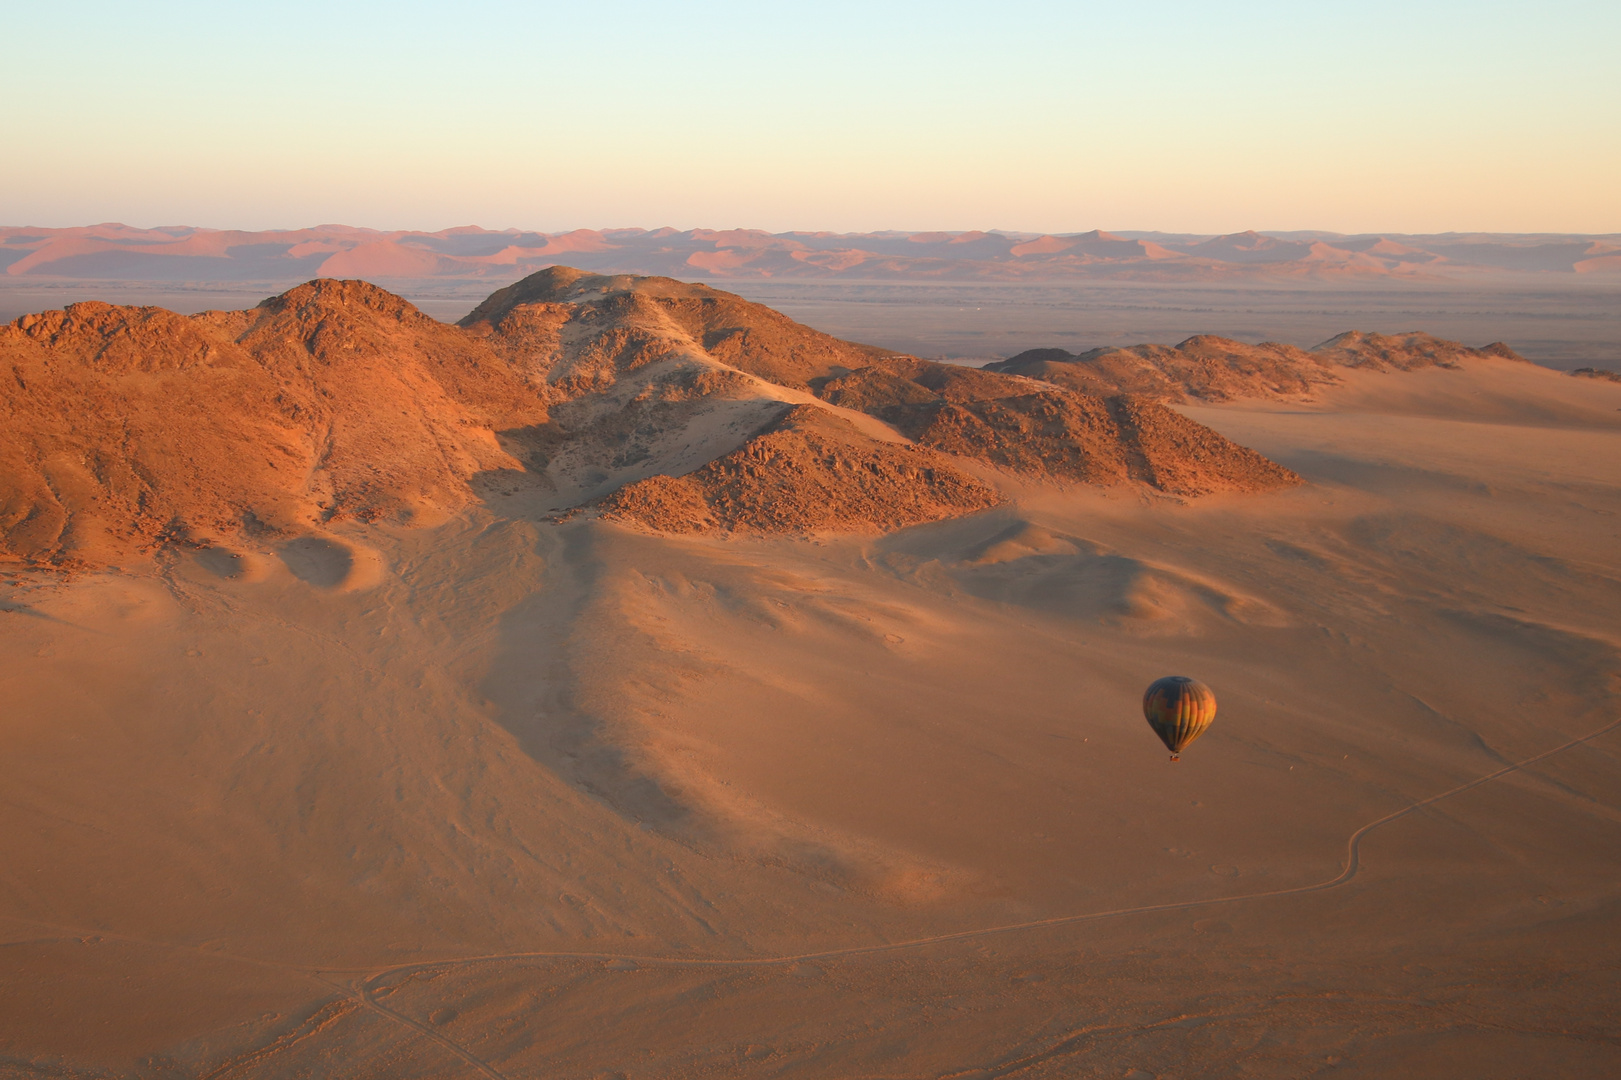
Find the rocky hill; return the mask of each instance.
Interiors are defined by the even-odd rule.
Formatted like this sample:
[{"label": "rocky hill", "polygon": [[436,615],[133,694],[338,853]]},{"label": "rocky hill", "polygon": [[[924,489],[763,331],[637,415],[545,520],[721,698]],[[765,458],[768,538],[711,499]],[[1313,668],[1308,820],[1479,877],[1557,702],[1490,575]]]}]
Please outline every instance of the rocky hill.
[{"label": "rocky hill", "polygon": [[1386,335],[1353,331],[1341,334],[1309,350],[1272,342],[1252,345],[1212,335],[1196,335],[1175,346],[1148,345],[1095,349],[1078,355],[1056,348],[1034,349],[986,366],[986,370],[1044,380],[1085,394],[1128,394],[1174,403],[1194,399],[1213,403],[1242,398],[1296,399],[1308,397],[1316,388],[1338,384],[1340,370],[1410,371],[1426,367],[1453,367],[1485,357],[1524,361],[1501,341],[1477,349],[1420,332]]},{"label": "rocky hill", "polygon": [[143,556],[171,543],[272,542],[354,521],[430,524],[480,501],[503,513],[534,515],[592,506],[608,517],[662,530],[880,531],[983,509],[1003,498],[981,475],[986,465],[1032,478],[1107,485],[1139,484],[1177,494],[1258,490],[1297,482],[1290,472],[1153,402],[1116,394],[1105,398],[1051,381],[925,362],[832,338],[728,293],[663,278],[604,277],[556,266],[497,292],[457,327],[438,323],[387,291],[361,281],[312,280],[249,310],[182,316],[160,309],[81,303],[0,326],[0,374],[13,388],[0,403],[0,556],[40,563],[93,565]]},{"label": "rocky hill", "polygon": [[1523,358],[1503,342],[1495,342],[1477,349],[1420,332],[1409,332],[1393,335],[1351,331],[1336,336],[1310,350],[1313,356],[1333,365],[1352,368],[1364,368],[1382,371],[1410,371],[1428,367],[1456,368],[1469,361],[1489,357],[1524,362]]},{"label": "rocky hill", "polygon": [[493,432],[544,421],[547,398],[477,338],[424,316],[398,297],[361,282],[317,281],[296,288],[249,311],[183,317],[161,309],[81,303],[0,326],[0,370],[11,387],[0,401],[0,552],[29,559],[98,561],[174,539],[197,541],[244,532],[276,533],[347,519],[436,520],[468,503],[470,480],[482,471],[516,466]]},{"label": "rocky hill", "polygon": [[1224,491],[1260,491],[1299,483],[1294,473],[1151,400],[1120,394],[1103,397],[1008,373],[970,369],[899,357],[824,382],[818,391],[828,402],[873,414],[922,446],[983,461],[1019,473],[1106,486],[1136,481],[1177,495],[1198,495]]},{"label": "rocky hill", "polygon": [[[810,379],[863,366],[889,351],[842,341],[798,323],[768,307],[710,287],[659,277],[599,276],[564,266],[541,271],[493,294],[459,323],[491,341],[516,361],[547,355],[570,365],[566,378],[547,375],[552,383],[576,378],[579,356],[566,356],[561,346],[562,327],[571,326],[577,338],[594,338],[588,357],[601,359],[616,351],[631,357],[663,354],[672,340],[690,342],[723,364],[782,386],[805,388]],[[557,320],[556,334],[535,330]]]},{"label": "rocky hill", "polygon": [[721,530],[796,534],[823,531],[885,531],[986,509],[1003,501],[995,489],[954,467],[947,456],[919,446],[880,441],[861,434],[846,420],[813,405],[793,406],[737,449],[682,477],[658,475],[619,488],[600,503],[605,517],[673,533]]}]

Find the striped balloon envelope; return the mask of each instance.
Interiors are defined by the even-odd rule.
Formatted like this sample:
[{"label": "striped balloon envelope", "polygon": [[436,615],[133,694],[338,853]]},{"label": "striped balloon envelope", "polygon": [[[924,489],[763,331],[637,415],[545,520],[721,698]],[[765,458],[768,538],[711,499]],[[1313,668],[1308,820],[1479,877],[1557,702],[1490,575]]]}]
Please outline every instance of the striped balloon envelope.
[{"label": "striped balloon envelope", "polygon": [[1179,760],[1180,752],[1208,728],[1216,713],[1216,699],[1210,688],[1197,680],[1183,676],[1168,676],[1157,680],[1148,687],[1143,700],[1144,714],[1151,727],[1170,751],[1172,762]]}]

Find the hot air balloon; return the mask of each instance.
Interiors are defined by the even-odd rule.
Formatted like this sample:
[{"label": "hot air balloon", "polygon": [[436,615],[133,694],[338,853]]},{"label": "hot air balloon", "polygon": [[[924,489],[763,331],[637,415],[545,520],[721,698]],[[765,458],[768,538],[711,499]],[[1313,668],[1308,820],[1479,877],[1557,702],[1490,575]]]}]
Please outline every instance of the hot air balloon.
[{"label": "hot air balloon", "polygon": [[1213,720],[1217,708],[1214,694],[1206,684],[1185,676],[1168,676],[1157,680],[1148,687],[1143,700],[1143,710],[1149,724],[1171,752],[1171,761],[1178,761],[1181,750],[1202,734]]}]

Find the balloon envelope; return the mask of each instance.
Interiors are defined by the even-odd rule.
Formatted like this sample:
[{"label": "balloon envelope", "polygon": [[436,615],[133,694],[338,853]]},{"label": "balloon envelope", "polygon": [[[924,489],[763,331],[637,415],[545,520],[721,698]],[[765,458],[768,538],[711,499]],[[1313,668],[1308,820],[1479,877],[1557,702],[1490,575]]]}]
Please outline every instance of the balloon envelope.
[{"label": "balloon envelope", "polygon": [[1174,756],[1206,730],[1215,716],[1216,706],[1215,696],[1208,686],[1194,679],[1183,676],[1169,676],[1156,680],[1145,692],[1143,704],[1144,714],[1150,725]]}]

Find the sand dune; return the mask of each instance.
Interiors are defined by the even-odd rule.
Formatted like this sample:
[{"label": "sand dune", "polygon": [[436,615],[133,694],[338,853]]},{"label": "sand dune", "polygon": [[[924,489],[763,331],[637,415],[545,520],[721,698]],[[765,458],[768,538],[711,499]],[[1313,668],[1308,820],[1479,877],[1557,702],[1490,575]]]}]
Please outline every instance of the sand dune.
[{"label": "sand dune", "polygon": [[[345,507],[399,505],[370,464],[426,469],[438,515],[348,513],[146,548],[70,575],[12,560],[1,578],[0,1070],[15,1076],[699,1077],[1598,1076],[1616,1073],[1617,849],[1621,847],[1620,386],[1473,352],[1423,366],[1335,363],[1307,395],[1234,396],[1161,409],[1299,475],[1296,485],[1187,498],[1140,481],[1093,487],[960,455],[945,459],[998,504],[901,529],[661,532],[572,508],[682,463],[710,507],[704,472],[785,414],[865,455],[922,455],[854,392],[841,408],[827,388],[865,368],[938,373],[750,314],[723,296],[555,275],[442,336],[381,293],[346,285],[350,317],[322,307],[325,285],[279,308],[174,323],[184,354],[136,347],[175,316],[94,310],[60,317],[60,354],[30,327],[8,331],[6,361],[82,415],[67,461],[187,388],[271,419],[198,442],[194,460],[232,461],[228,447],[276,437],[311,461],[303,415],[279,408],[261,373],[284,372],[335,435],[332,454],[366,468],[329,488]],[[1169,672],[1202,678],[1222,702],[1215,726],[1173,767],[1137,712],[1146,682]],[[145,490],[86,464],[86,495],[52,496],[101,521]],[[312,499],[269,467],[252,491]],[[163,463],[131,436],[138,482]],[[224,499],[198,468],[184,498]],[[1003,401],[964,380],[967,404]]]},{"label": "sand dune", "polygon": [[1477,279],[1529,274],[1607,277],[1621,267],[1616,235],[1455,234],[1390,237],[1313,232],[1267,235],[1249,231],[1221,236],[1151,233],[1118,235],[1098,230],[1074,234],[1040,235],[999,231],[847,234],[726,229],[631,228],[544,233],[462,227],[433,232],[371,230],[333,224],[309,229],[242,232],[186,227],[143,229],[109,224],[65,229],[0,227],[0,272],[9,277],[163,281],[291,281],[313,276],[413,279],[489,279],[538,270],[562,261],[601,272],[745,279],[1052,281],[1096,278],[1169,282],[1329,280],[1400,282],[1427,279]]}]

